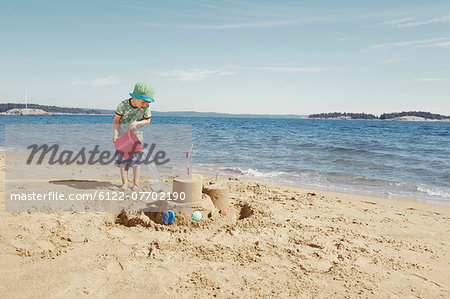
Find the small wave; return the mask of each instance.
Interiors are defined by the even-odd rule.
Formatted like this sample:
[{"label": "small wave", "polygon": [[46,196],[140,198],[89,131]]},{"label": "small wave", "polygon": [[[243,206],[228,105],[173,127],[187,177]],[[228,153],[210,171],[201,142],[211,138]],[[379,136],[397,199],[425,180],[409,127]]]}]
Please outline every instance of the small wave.
[{"label": "small wave", "polygon": [[428,195],[434,196],[441,197],[445,199],[450,199],[450,190],[446,190],[439,188],[435,187],[431,187],[423,185],[419,185],[418,187],[417,185],[417,190],[424,193]]},{"label": "small wave", "polygon": [[265,172],[250,168],[244,169],[242,169],[238,167],[228,167],[226,168],[222,168],[221,171],[244,176],[248,176],[258,178],[269,178],[278,177],[284,173],[282,172],[275,172],[277,171],[271,172]]}]

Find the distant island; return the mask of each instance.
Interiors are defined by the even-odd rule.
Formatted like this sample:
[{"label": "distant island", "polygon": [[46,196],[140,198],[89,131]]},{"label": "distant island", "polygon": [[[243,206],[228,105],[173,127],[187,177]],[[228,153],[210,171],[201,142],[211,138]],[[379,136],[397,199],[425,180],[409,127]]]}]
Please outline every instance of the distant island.
[{"label": "distant island", "polygon": [[98,111],[93,109],[77,108],[62,107],[42,105],[36,104],[27,104],[27,105],[19,103],[0,103],[0,115],[42,115],[65,114],[102,114]]},{"label": "distant island", "polygon": [[372,114],[360,113],[343,113],[337,112],[329,113],[311,114],[306,118],[317,119],[338,119],[369,120],[384,120],[407,121],[425,121],[429,120],[442,121],[450,121],[450,116],[447,116],[439,114],[434,114],[429,112],[417,111],[411,111],[407,112],[382,113],[378,118],[378,116]]},{"label": "distant island", "polygon": [[328,113],[312,114],[308,116],[308,118],[312,118],[331,119],[378,119],[378,117],[372,114],[360,113],[349,113],[331,112],[333,113]]}]

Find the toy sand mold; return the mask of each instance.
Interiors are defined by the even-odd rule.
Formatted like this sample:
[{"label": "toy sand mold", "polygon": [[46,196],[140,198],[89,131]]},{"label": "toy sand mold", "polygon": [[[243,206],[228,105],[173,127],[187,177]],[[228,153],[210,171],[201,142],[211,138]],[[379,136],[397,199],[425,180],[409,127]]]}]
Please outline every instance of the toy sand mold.
[{"label": "toy sand mold", "polygon": [[201,175],[193,175],[189,178],[178,178],[173,180],[173,188],[172,192],[178,192],[178,194],[185,193],[186,195],[186,202],[191,202],[193,211],[197,210],[204,212],[211,212],[214,210],[214,206],[211,201],[210,197],[205,197],[202,193],[203,190],[202,185],[202,181],[203,179]]},{"label": "toy sand mold", "polygon": [[194,209],[194,205],[201,201],[202,193],[202,176],[198,175],[193,175],[187,178],[175,178],[173,181],[172,193],[177,192],[179,195],[184,193],[186,202],[191,202]]},{"label": "toy sand mold", "polygon": [[203,188],[203,193],[207,194],[211,199],[212,202],[216,208],[220,210],[222,209],[226,209],[230,206],[229,199],[228,190],[224,189],[226,188],[221,188],[216,185],[211,185]]}]

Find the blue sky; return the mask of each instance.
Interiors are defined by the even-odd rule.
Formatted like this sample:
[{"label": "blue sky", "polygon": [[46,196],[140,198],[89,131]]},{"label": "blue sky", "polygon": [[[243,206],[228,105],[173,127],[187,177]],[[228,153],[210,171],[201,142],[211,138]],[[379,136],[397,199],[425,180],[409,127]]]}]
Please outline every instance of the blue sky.
[{"label": "blue sky", "polygon": [[30,102],[63,106],[114,109],[121,100],[126,98],[136,82],[148,82],[154,87],[156,101],[151,108],[160,111],[180,111],[187,110],[235,113],[305,114],[336,111],[375,113],[409,110],[421,110],[450,115],[450,1],[249,1],[239,0],[205,1],[200,0],[166,1],[0,1],[0,102],[23,101],[24,89],[28,90]]}]

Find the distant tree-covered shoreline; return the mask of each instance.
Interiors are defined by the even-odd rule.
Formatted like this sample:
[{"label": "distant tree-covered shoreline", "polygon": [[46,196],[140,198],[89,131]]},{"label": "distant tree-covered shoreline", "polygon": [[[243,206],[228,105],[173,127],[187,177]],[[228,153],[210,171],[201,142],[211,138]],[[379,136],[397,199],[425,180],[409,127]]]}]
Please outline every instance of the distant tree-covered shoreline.
[{"label": "distant tree-covered shoreline", "polygon": [[378,117],[372,114],[360,113],[347,113],[334,112],[330,113],[326,113],[314,114],[309,115],[309,118],[341,118],[360,119],[377,119]]},{"label": "distant tree-covered shoreline", "polygon": [[407,112],[383,113],[378,117],[372,114],[358,113],[345,113],[336,112],[328,113],[312,114],[307,117],[312,118],[323,118],[327,119],[332,118],[339,118],[360,119],[377,119],[384,120],[393,119],[401,117],[410,116],[421,117],[427,119],[439,120],[450,119],[450,116],[447,116],[438,114],[434,114],[429,112],[417,111],[411,111]]},{"label": "distant tree-covered shoreline", "polygon": [[[51,106],[35,104],[27,104],[27,108],[30,109],[41,109],[47,112],[55,113],[59,113],[82,114],[99,114],[101,113],[97,111],[92,109],[76,108],[63,107]],[[15,109],[25,109],[26,104],[18,103],[0,103],[0,112],[7,112],[8,110]]]},{"label": "distant tree-covered shoreline", "polygon": [[439,120],[446,119],[450,119],[450,116],[448,116],[437,114],[433,114],[429,112],[417,111],[411,111],[407,112],[389,113],[384,113],[378,118],[381,119],[390,119],[399,117],[410,116],[422,117],[428,119],[434,119]]}]

